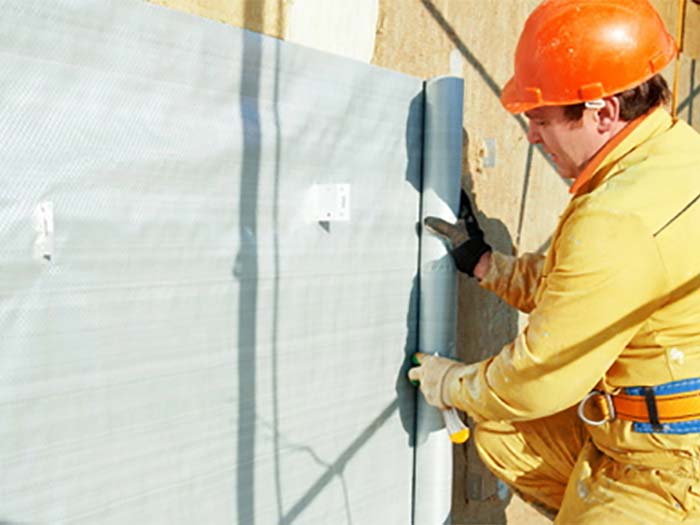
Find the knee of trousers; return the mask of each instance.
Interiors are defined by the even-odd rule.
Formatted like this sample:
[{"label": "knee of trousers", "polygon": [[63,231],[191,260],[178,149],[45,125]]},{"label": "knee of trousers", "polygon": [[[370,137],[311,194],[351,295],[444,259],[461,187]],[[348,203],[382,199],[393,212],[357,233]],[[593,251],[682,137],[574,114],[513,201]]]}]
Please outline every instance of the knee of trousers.
[{"label": "knee of trousers", "polygon": [[568,423],[568,419],[560,416],[520,423],[486,422],[478,424],[475,431],[474,441],[477,452],[486,466],[502,479],[513,482],[524,475],[534,480],[539,477],[565,484],[573,468],[584,442]]}]

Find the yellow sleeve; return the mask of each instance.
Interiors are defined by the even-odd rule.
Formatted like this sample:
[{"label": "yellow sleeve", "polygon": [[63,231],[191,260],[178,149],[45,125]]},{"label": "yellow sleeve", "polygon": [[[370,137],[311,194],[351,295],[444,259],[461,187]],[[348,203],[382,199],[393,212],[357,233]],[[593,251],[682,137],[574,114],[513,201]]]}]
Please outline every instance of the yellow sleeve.
[{"label": "yellow sleeve", "polygon": [[519,257],[510,256],[496,252],[492,252],[490,266],[488,272],[480,282],[482,287],[495,293],[510,305],[526,313],[531,312],[535,306],[534,297],[540,282],[544,260],[544,255],[533,253],[526,253]]},{"label": "yellow sleeve", "polygon": [[551,272],[545,276],[539,301],[529,318],[529,324],[519,336],[492,358],[469,366],[465,365],[453,369],[446,379],[452,402],[479,420],[528,420],[546,416],[572,406],[596,385],[644,322],[665,301],[666,274],[652,235],[636,216],[601,210],[577,211],[568,218],[555,242],[554,265]]}]

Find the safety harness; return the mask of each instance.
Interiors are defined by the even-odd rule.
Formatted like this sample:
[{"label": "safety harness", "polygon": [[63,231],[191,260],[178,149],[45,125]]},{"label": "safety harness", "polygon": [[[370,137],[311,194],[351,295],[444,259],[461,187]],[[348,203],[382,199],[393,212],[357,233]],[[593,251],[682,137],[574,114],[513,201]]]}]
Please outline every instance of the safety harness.
[{"label": "safety harness", "polygon": [[[700,377],[671,382],[656,386],[625,387],[619,393],[613,394],[599,390],[593,390],[582,399],[578,407],[578,415],[587,424],[597,426],[616,420],[631,421],[635,432],[650,433],[684,434],[700,432]],[[602,419],[594,420],[586,416],[586,410],[590,402],[602,413]]]}]

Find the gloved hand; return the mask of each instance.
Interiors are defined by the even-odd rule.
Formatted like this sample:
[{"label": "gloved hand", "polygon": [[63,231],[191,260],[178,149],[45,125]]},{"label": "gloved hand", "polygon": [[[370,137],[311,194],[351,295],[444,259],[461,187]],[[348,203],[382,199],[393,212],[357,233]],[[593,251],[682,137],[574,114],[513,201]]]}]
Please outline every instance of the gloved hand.
[{"label": "gloved hand", "polygon": [[473,277],[475,268],[484,254],[493,250],[484,240],[484,235],[472,210],[470,201],[466,193],[462,189],[460,201],[460,209],[457,222],[453,225],[437,217],[426,217],[424,221],[426,228],[449,241],[451,245],[451,254],[458,270]]},{"label": "gloved hand", "polygon": [[445,380],[445,378],[450,370],[461,364],[455,360],[418,352],[413,355],[413,363],[420,365],[409,369],[408,376],[411,381],[419,384],[420,389],[424,396],[427,403],[438,408],[443,410],[453,406]]}]

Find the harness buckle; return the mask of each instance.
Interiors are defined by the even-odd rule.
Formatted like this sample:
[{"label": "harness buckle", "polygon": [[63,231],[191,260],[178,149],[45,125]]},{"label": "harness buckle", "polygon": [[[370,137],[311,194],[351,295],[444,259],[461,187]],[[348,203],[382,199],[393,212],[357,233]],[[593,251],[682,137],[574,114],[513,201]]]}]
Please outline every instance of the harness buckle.
[{"label": "harness buckle", "polygon": [[[585,423],[592,426],[600,426],[610,421],[615,420],[616,415],[612,397],[609,393],[599,390],[591,390],[580,402],[578,406],[578,417]],[[598,407],[603,414],[603,418],[597,421],[589,419],[585,414],[585,409],[588,402],[596,396],[601,396],[605,403],[599,402]]]}]

